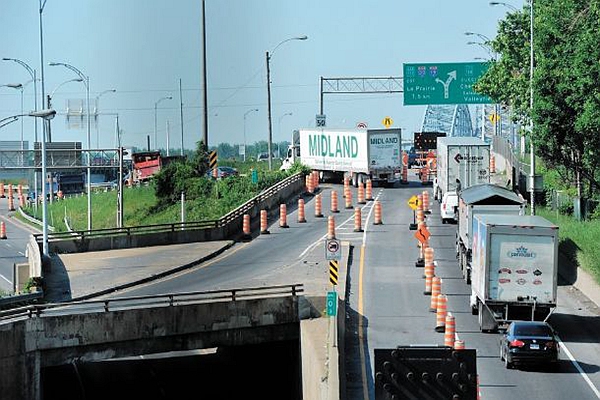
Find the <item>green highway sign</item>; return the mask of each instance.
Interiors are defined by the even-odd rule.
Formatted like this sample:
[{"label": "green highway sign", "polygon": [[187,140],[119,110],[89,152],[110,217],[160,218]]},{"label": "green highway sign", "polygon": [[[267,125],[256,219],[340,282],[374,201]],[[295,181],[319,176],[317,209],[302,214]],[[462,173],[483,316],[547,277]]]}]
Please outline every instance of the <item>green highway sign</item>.
[{"label": "green highway sign", "polygon": [[333,291],[329,291],[328,293],[327,291],[326,304],[326,312],[328,316],[336,316],[337,314],[337,292]]},{"label": "green highway sign", "polygon": [[489,97],[474,92],[473,86],[486,71],[490,64],[483,62],[465,62],[461,63],[422,63],[418,64],[412,63],[403,65],[404,105],[423,105],[462,104],[488,104],[493,102]]}]

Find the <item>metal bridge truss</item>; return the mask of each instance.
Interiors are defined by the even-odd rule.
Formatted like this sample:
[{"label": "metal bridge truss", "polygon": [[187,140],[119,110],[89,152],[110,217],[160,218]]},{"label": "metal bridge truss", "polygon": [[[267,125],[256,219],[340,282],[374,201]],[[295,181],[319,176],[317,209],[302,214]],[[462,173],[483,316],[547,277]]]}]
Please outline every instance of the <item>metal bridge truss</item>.
[{"label": "metal bridge truss", "polygon": [[403,93],[402,77],[362,77],[328,78],[320,77],[320,114],[324,114],[323,107],[323,100],[324,94],[365,94],[388,93]]},{"label": "metal bridge truss", "polygon": [[[119,153],[118,149],[73,149],[69,150],[62,149],[58,150],[46,150],[46,168],[51,169],[78,169],[87,168],[87,153],[90,154],[92,168],[119,168]],[[0,152],[0,170],[27,169],[41,169],[41,150],[12,150],[2,149]]]},{"label": "metal bridge truss", "polygon": [[470,137],[475,136],[475,131],[473,125],[469,108],[465,103],[458,105],[428,105],[424,113],[423,121],[421,129],[422,132],[444,132],[451,137]]}]

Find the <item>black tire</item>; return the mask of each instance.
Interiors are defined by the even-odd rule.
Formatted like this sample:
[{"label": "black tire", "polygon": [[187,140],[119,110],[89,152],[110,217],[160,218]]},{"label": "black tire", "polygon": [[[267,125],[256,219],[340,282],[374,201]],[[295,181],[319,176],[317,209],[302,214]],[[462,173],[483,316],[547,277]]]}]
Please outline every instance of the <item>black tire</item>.
[{"label": "black tire", "polygon": [[513,367],[513,363],[508,360],[508,356],[506,353],[504,356],[504,364],[506,369],[512,369]]}]

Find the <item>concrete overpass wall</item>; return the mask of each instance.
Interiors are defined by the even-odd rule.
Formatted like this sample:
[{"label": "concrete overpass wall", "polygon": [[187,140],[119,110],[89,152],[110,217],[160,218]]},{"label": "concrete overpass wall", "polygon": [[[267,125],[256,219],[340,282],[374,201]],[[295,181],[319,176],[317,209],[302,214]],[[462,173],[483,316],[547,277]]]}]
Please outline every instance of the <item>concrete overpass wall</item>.
[{"label": "concrete overpass wall", "polygon": [[44,367],[69,363],[75,360],[92,361],[160,352],[261,343],[278,340],[300,339],[298,307],[298,297],[288,296],[262,299],[219,302],[105,311],[84,312],[80,309],[69,315],[52,315],[56,311],[48,310],[39,316],[25,317],[13,322],[0,324],[0,371],[11,371],[0,375],[0,385],[3,399],[40,399],[40,370]]}]

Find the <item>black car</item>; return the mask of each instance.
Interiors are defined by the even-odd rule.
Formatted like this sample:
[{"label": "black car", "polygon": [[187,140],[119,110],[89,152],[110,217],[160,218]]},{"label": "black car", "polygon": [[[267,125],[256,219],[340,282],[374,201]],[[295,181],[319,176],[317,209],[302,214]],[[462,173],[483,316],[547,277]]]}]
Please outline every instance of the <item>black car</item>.
[{"label": "black car", "polygon": [[529,321],[514,321],[508,327],[506,333],[502,336],[500,344],[500,358],[504,361],[506,368],[510,368],[515,364],[533,363],[547,365],[556,365],[559,357],[559,340],[553,328],[547,322]]}]

